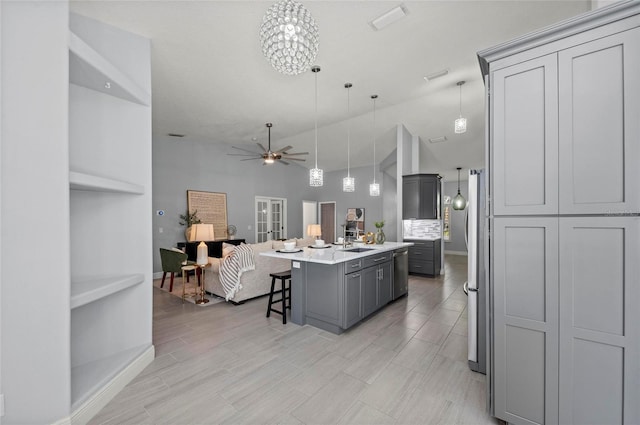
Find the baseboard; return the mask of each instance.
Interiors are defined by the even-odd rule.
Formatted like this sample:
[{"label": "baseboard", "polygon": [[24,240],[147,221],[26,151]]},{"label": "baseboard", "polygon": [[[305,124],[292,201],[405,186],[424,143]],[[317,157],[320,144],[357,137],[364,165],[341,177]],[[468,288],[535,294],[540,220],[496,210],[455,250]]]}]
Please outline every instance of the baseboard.
[{"label": "baseboard", "polygon": [[62,422],[58,422],[54,425],[85,425],[103,408],[130,382],[145,368],[155,359],[155,349],[152,344],[150,347],[118,374],[107,384],[103,388],[90,398],[71,414],[70,421]]},{"label": "baseboard", "polygon": [[446,250],[444,251],[445,255],[455,255],[466,256],[468,255],[467,251],[452,251]]},{"label": "baseboard", "polygon": [[154,272],[152,276],[154,277],[151,277],[155,280],[156,279],[161,279],[163,275],[163,272]]}]

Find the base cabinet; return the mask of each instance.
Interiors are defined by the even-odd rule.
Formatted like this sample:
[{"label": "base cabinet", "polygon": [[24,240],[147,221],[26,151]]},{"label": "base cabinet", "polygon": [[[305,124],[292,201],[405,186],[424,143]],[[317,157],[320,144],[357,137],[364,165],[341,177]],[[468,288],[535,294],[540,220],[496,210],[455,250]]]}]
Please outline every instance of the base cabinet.
[{"label": "base cabinet", "polygon": [[419,274],[433,276],[439,275],[441,268],[441,242],[439,239],[434,241],[416,240],[407,240],[407,242],[411,242],[415,245],[409,247],[409,256],[408,265],[410,274]]},{"label": "base cabinet", "polygon": [[344,301],[344,317],[343,328],[347,329],[357,323],[363,318],[362,303],[362,286],[363,278],[361,272],[356,272],[345,275],[344,283],[344,294],[345,292]]}]

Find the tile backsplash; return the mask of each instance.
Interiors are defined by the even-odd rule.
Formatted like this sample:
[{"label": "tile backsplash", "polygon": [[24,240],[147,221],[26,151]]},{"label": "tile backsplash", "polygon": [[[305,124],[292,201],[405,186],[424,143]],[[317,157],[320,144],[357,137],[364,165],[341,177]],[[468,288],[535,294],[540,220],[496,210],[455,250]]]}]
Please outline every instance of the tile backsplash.
[{"label": "tile backsplash", "polygon": [[441,237],[441,220],[403,220],[403,239],[437,239]]}]

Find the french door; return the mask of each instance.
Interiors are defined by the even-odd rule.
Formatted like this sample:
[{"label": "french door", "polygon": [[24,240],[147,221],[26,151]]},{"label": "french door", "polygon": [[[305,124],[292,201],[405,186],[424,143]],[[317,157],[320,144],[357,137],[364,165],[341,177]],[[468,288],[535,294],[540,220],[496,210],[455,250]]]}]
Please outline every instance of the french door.
[{"label": "french door", "polygon": [[257,243],[273,240],[283,239],[287,237],[286,220],[286,204],[287,200],[285,198],[255,197],[255,239]]}]

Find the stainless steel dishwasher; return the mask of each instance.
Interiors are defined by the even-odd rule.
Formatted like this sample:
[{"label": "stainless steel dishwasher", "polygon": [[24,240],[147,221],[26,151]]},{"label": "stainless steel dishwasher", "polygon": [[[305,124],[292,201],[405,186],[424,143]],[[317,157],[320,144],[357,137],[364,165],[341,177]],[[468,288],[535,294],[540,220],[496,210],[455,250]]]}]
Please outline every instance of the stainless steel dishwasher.
[{"label": "stainless steel dishwasher", "polygon": [[394,273],[393,296],[393,300],[394,300],[408,293],[408,248],[402,248],[394,251]]}]

